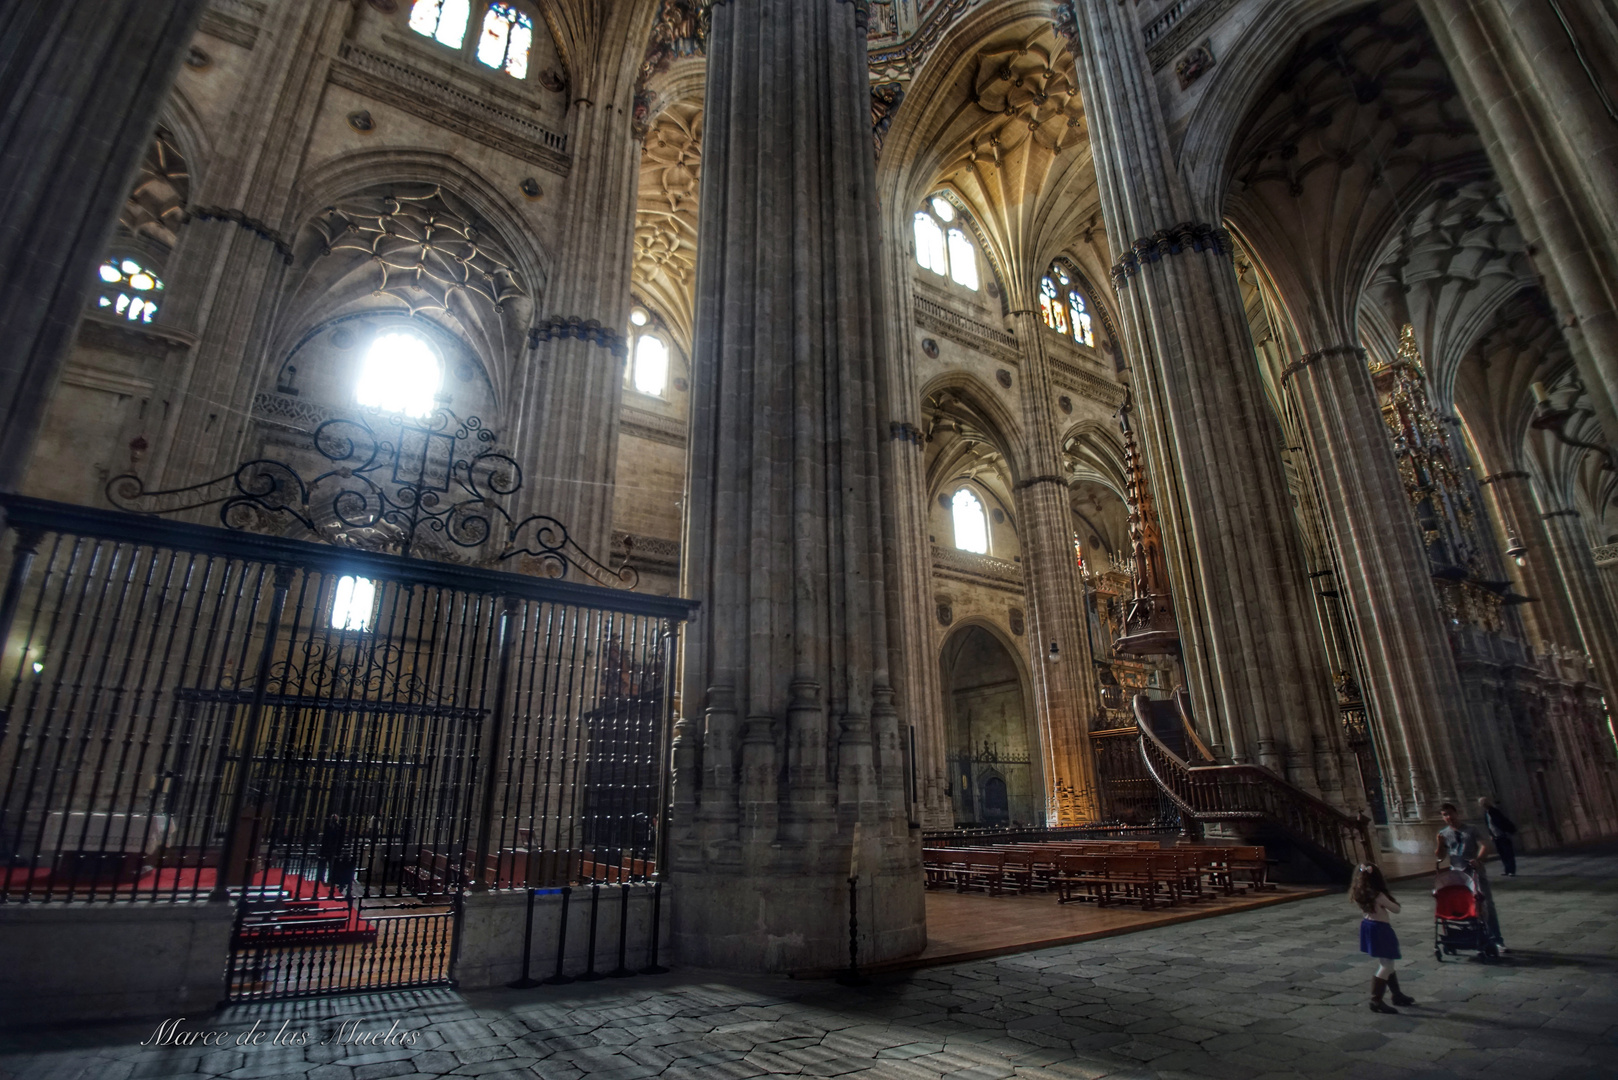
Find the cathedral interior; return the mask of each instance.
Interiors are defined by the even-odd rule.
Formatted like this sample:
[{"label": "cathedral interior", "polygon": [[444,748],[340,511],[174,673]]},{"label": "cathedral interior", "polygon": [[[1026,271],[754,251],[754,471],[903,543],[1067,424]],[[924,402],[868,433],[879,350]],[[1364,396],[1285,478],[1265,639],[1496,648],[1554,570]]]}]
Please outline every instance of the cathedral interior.
[{"label": "cathedral interior", "polygon": [[1070,837],[1266,845],[1277,877],[1341,882],[1360,861],[1430,853],[1443,804],[1508,806],[1528,852],[1618,837],[1618,752],[1608,698],[1618,682],[1618,8],[1604,0],[103,0],[98,4],[8,5],[0,167],[13,209],[0,236],[0,525],[0,935],[58,935],[63,948],[133,918],[170,948],[115,1006],[41,970],[55,1013],[315,992],[267,956],[320,947],[413,956],[402,975],[364,959],[358,988],[505,981],[526,933],[579,958],[581,926],[688,967],[764,972],[822,970],[860,963],[911,957],[928,944],[925,849]]}]

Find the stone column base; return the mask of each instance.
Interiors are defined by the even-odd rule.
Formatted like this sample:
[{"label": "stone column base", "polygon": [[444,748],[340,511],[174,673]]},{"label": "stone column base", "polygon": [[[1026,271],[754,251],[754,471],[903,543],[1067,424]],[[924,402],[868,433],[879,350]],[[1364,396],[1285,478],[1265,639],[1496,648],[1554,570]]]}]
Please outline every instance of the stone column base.
[{"label": "stone column base", "polygon": [[[846,878],[776,873],[734,875],[710,872],[673,875],[678,901],[673,910],[673,946],[675,961],[680,966],[755,972],[825,971],[847,967],[849,956],[849,890]],[[861,875],[858,890],[858,956],[861,966],[921,953],[926,944],[925,908],[921,876],[906,870]]]}]

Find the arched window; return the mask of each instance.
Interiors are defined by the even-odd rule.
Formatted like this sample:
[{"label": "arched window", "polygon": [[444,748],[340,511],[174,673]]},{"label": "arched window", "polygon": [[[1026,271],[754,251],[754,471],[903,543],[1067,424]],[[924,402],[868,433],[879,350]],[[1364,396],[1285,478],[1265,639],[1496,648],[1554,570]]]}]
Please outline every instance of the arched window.
[{"label": "arched window", "polygon": [[966,288],[977,292],[979,284],[976,250],[962,225],[955,224],[959,211],[941,195],[930,199],[925,207],[914,215],[914,225],[917,263],[940,276],[947,276]]},{"label": "arched window", "polygon": [[378,333],[364,357],[356,387],[356,399],[359,405],[412,417],[427,417],[433,412],[442,381],[442,365],[433,347],[420,335],[409,331],[397,330]]},{"label": "arched window", "polygon": [[1045,325],[1065,335],[1067,331],[1067,317],[1057,287],[1049,275],[1041,279],[1040,292],[1040,310]]},{"label": "arched window", "polygon": [[509,4],[496,2],[490,4],[485,14],[477,49],[477,59],[487,66],[502,70],[515,79],[524,79],[527,73],[529,53],[534,33],[530,17]]},{"label": "arched window", "polygon": [[948,231],[948,239],[951,273],[953,280],[973,291],[977,291],[979,282],[974,247],[961,229],[955,228]]},{"label": "arched window", "polygon": [[914,224],[917,263],[923,267],[941,276],[947,276],[949,264],[944,232],[935,219],[925,211],[920,211],[915,215]]},{"label": "arched window", "polygon": [[638,392],[659,397],[664,396],[667,387],[670,355],[668,344],[659,330],[654,329],[649,311],[637,307],[631,311],[630,362],[627,374],[628,384]]},{"label": "arched window", "polygon": [[1058,262],[1052,265],[1050,272],[1040,281],[1040,309],[1042,318],[1046,326],[1065,336],[1071,335],[1075,342],[1094,348],[1093,322],[1086,300],[1065,268]]},{"label": "arched window", "polygon": [[96,302],[97,309],[135,322],[150,323],[158,309],[157,301],[164,285],[154,274],[133,259],[115,257],[107,260],[99,267],[98,274],[101,283]]},{"label": "arched window", "polygon": [[989,549],[987,517],[981,502],[970,489],[960,488],[953,494],[951,505],[955,545],[957,549],[986,555]]},{"label": "arched window", "polygon": [[470,0],[414,0],[409,21],[410,29],[452,48],[460,48],[463,44],[470,13]]}]

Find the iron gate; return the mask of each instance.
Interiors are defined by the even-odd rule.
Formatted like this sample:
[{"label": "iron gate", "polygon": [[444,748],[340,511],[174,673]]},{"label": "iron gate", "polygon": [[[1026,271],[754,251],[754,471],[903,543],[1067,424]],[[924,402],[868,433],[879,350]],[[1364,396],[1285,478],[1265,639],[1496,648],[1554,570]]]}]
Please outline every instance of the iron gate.
[{"label": "iron gate", "polygon": [[682,600],[6,496],[0,603],[0,902],[226,902],[237,906],[227,978],[230,998],[245,999],[441,984],[452,979],[456,916],[466,887],[523,888],[654,879],[663,812],[674,632],[693,606]]}]

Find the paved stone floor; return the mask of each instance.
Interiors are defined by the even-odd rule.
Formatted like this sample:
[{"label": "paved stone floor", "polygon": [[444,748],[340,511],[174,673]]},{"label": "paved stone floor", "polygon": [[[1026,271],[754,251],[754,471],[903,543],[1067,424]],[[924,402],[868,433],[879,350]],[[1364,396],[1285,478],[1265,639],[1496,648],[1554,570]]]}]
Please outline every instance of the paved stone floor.
[{"label": "paved stone floor", "polygon": [[[1297,1076],[1398,1080],[1419,1077],[1483,1076],[1514,1080],[1618,1076],[1618,852],[1525,859],[1519,879],[1499,883],[1499,906],[1511,956],[1501,965],[1432,960],[1427,886],[1420,879],[1394,886],[1407,908],[1397,922],[1406,954],[1403,983],[1421,1003],[1397,1016],[1375,1016],[1364,1007],[1371,966],[1356,952],[1356,914],[1340,894],[1070,946],[893,975],[868,988],[686,973],[537,991],[461,995],[446,991],[239,1007],[186,1023],[189,1029],[299,1033],[338,1041],[294,1047],[141,1047],[153,1024],[13,1035],[0,1042],[0,1074],[27,1080],[126,1080],[175,1076],[344,1080],[445,1076],[729,1080],[770,1075],[911,1079],[1000,1080],[1013,1077],[1098,1078],[1192,1077],[1237,1080]],[[408,1046],[353,1045],[354,1030],[411,1039]]]}]

